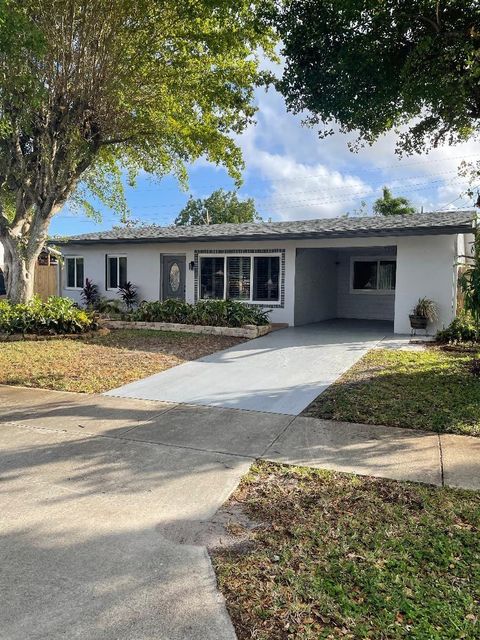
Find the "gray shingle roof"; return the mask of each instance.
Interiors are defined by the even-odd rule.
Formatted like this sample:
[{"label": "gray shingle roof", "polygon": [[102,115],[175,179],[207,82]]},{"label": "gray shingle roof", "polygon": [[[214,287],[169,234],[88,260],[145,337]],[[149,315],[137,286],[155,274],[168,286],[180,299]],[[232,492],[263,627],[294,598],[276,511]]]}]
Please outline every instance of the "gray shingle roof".
[{"label": "gray shingle roof", "polygon": [[238,224],[223,224],[198,226],[162,227],[155,225],[133,228],[116,227],[110,230],[73,236],[51,240],[57,244],[84,244],[105,243],[110,244],[124,242],[140,243],[151,242],[194,242],[221,241],[335,238],[389,236],[446,234],[465,233],[472,229],[475,213],[471,211],[456,211],[454,212],[437,212],[403,216],[380,217],[382,216],[326,218],[312,220]]}]

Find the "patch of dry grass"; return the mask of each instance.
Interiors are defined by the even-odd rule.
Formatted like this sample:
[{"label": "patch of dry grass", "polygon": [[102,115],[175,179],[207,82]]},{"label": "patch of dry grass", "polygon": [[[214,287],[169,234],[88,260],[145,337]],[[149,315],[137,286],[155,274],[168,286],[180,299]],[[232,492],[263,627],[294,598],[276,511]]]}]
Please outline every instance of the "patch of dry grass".
[{"label": "patch of dry grass", "polygon": [[478,638],[478,603],[480,599],[480,493],[293,467],[262,462],[255,465],[225,507],[233,503],[259,527],[250,532],[251,543],[237,551],[233,545],[213,551],[213,560],[220,586],[240,640],[334,640],[338,638],[353,640],[453,640]]},{"label": "patch of dry grass", "polygon": [[119,330],[103,336],[97,336],[82,340],[59,339],[50,341],[0,343],[0,384],[7,384],[86,393],[100,393],[180,364],[186,361],[193,360],[237,344],[243,340],[229,337],[141,330]]}]

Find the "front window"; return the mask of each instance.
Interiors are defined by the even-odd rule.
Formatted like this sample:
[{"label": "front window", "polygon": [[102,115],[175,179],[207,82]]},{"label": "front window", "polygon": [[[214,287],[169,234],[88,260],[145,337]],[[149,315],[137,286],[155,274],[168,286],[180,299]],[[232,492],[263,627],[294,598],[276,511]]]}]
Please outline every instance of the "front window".
[{"label": "front window", "polygon": [[111,256],[107,256],[107,289],[117,289],[124,286],[127,282],[127,258],[124,256]]},{"label": "front window", "polygon": [[227,298],[235,300],[250,300],[251,258],[246,256],[227,257]]},{"label": "front window", "polygon": [[355,260],[353,263],[353,280],[352,285],[354,291],[372,291],[385,292],[394,291],[396,286],[396,260]]},{"label": "front window", "polygon": [[225,299],[240,300],[248,302],[278,302],[280,293],[280,256],[272,256],[227,255],[220,257],[200,257],[200,299]]},{"label": "front window", "polygon": [[201,288],[200,297],[203,299],[224,299],[224,276],[225,272],[224,259],[222,256],[221,258],[201,258],[201,280],[200,284]]},{"label": "front window", "polygon": [[279,297],[279,286],[280,260],[278,256],[266,257],[254,257],[254,284],[253,299],[256,301],[278,301]]},{"label": "front window", "polygon": [[65,262],[66,266],[66,270],[67,288],[72,289],[79,289],[83,288],[84,284],[84,261],[83,257],[78,257],[66,257]]}]

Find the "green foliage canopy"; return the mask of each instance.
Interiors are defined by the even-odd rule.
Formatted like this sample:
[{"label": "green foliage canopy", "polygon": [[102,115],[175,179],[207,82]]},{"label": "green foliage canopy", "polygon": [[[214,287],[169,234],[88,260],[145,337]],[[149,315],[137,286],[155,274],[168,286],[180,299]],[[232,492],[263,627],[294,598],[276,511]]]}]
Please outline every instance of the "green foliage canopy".
[{"label": "green foliage canopy", "polygon": [[47,235],[49,221],[69,199],[93,212],[89,194],[126,216],[127,211],[121,185],[125,174],[131,182],[141,170],[158,177],[170,172],[186,182],[186,165],[201,157],[226,167],[232,177],[239,182],[243,165],[241,154],[232,137],[251,123],[256,109],[253,102],[254,88],[265,79],[258,66],[261,49],[273,57],[274,37],[263,15],[269,0],[88,0],[0,0],[0,239],[6,248],[7,288],[17,301],[31,297],[32,266]]},{"label": "green foliage canopy", "polygon": [[399,150],[407,152],[420,151],[443,142],[453,143],[465,140],[479,132],[480,104],[480,5],[477,0],[347,0],[286,0],[279,8],[274,20],[284,45],[282,54],[287,58],[284,74],[278,85],[285,96],[289,109],[297,113],[306,109],[312,114],[309,120],[312,124],[324,123],[325,134],[333,131],[328,126],[339,121],[343,131],[358,131],[361,139],[371,143],[387,130],[404,125],[408,128],[400,137]]},{"label": "green foliage canopy", "polygon": [[245,200],[240,200],[236,192],[227,192],[222,189],[218,189],[206,198],[201,198],[195,199],[191,196],[184,208],[179,214],[174,223],[179,226],[192,225],[203,225],[227,223],[241,223],[256,222],[262,220],[256,210],[254,200],[250,198]]},{"label": "green foliage canopy", "polygon": [[402,215],[410,215],[415,213],[416,209],[412,206],[407,198],[403,197],[394,197],[391,192],[387,187],[383,187],[383,193],[382,197],[376,200],[373,206],[373,211],[375,215],[387,216]]}]

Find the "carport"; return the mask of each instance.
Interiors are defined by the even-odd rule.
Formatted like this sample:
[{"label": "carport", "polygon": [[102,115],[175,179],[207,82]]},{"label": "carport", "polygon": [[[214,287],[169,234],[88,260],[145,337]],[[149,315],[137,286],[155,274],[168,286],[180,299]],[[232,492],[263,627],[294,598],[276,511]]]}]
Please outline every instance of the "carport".
[{"label": "carport", "polygon": [[374,320],[393,323],[395,314],[396,260],[397,246],[373,246],[375,247],[297,248],[295,266],[295,301],[294,322],[296,326],[336,319]]}]

